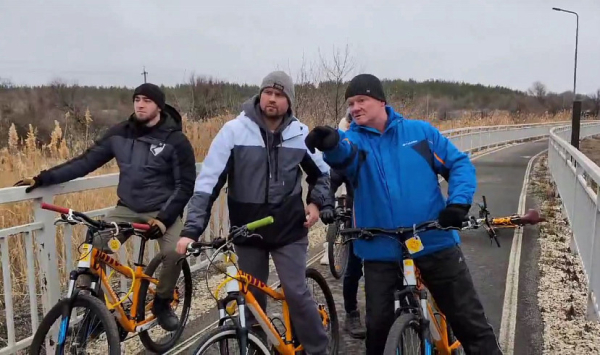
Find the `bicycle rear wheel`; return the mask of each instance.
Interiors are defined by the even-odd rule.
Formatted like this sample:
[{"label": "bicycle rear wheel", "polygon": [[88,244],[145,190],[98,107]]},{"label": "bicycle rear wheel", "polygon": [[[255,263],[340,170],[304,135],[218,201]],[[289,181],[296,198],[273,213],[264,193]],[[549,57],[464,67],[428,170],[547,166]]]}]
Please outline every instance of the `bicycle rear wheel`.
[{"label": "bicycle rear wheel", "polygon": [[[186,259],[181,261],[183,278],[180,276],[174,292],[177,293],[178,301],[174,308],[181,306],[179,318],[179,326],[176,330],[171,332],[164,330],[158,325],[152,329],[141,331],[138,335],[144,347],[148,350],[158,354],[163,354],[172,348],[176,343],[182,334],[188,319],[191,306],[192,290],[192,280],[190,267]],[[149,295],[150,293],[154,298],[154,289],[150,289],[150,282],[147,280],[143,280],[140,285],[138,311],[138,315],[143,320],[147,318],[147,314],[152,312],[148,310],[148,303],[152,300]],[[156,271],[162,262],[161,254],[157,254],[152,260],[145,269],[144,273],[151,277],[157,278],[158,274]],[[177,309],[173,310],[177,313]],[[183,298],[183,303],[180,302]]]},{"label": "bicycle rear wheel", "polygon": [[431,354],[431,346],[427,346],[428,342],[422,338],[421,325],[416,315],[409,313],[403,313],[394,322],[388,334],[384,350],[384,355],[395,355],[400,354],[405,355],[409,354],[416,355],[424,355]]},{"label": "bicycle rear wheel", "polygon": [[339,279],[344,275],[346,268],[349,255],[349,246],[347,243],[343,243],[343,237],[338,232],[344,228],[345,222],[337,220],[336,222],[328,226],[327,237],[328,247],[327,251],[330,271],[334,278]]},{"label": "bicycle rear wheel", "polygon": [[[329,320],[324,327],[329,336],[328,355],[338,354],[339,344],[339,325],[337,313],[332,293],[324,277],[314,268],[307,268],[306,271],[307,284],[313,298],[316,303],[323,318],[326,315]],[[311,280],[316,282],[316,287],[312,286]],[[316,294],[318,288],[322,291]]]},{"label": "bicycle rear wheel", "polygon": [[[69,307],[69,299],[62,300],[51,309],[42,320],[34,336],[29,349],[29,354],[38,355],[52,353],[62,354],[66,351],[76,354],[85,354],[85,350],[89,345],[91,354],[103,354],[120,355],[121,353],[119,333],[115,318],[98,298],[90,295],[78,294],[73,304],[73,309],[68,311],[70,321],[68,326],[64,323],[67,321],[63,317],[63,311]],[[79,322],[77,313],[72,313],[77,308],[82,308],[85,313]],[[57,335],[49,335],[56,321],[60,322],[56,327]],[[76,331],[76,326],[83,326],[82,334]],[[74,336],[76,340],[69,342],[67,336]],[[46,350],[46,346],[56,347],[57,350]],[[102,334],[107,335],[103,341]],[[57,346],[62,343],[62,347]]]}]

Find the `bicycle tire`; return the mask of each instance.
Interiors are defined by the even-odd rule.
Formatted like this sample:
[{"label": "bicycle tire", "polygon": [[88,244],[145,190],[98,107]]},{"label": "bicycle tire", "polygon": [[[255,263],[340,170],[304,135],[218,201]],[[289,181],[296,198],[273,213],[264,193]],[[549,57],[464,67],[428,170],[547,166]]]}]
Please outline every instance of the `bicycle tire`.
[{"label": "bicycle tire", "polygon": [[[219,342],[228,339],[232,339],[237,340],[237,330],[235,326],[228,324],[214,329],[205,334],[200,340],[192,353],[194,355],[199,355],[215,342]],[[265,343],[256,333],[249,329],[248,332],[248,347],[252,347],[263,352],[264,355],[269,355],[270,353],[268,346]],[[244,354],[239,349],[239,344],[237,354]]]},{"label": "bicycle tire", "polygon": [[[188,319],[191,306],[192,292],[192,280],[190,267],[186,259],[181,260],[185,287],[182,313],[179,318],[180,322],[177,330],[173,332],[172,336],[161,343],[152,340],[149,330],[142,331],[138,333],[140,340],[146,349],[158,354],[163,354],[172,348],[176,343],[182,334]],[[138,296],[139,299],[137,315],[143,320],[145,319],[146,306],[145,302],[150,281],[142,279]],[[145,274],[152,277],[154,273],[162,261],[161,254],[157,254],[150,262],[144,270]]]},{"label": "bicycle tire", "polygon": [[[424,341],[420,332],[420,323],[416,315],[411,313],[403,313],[396,319],[389,330],[383,354],[388,355],[395,355],[399,354],[397,349],[406,329],[413,327],[416,334],[422,345],[419,349],[420,354],[425,354],[423,351]],[[407,353],[402,350],[400,354],[415,354],[413,353]]]},{"label": "bicycle tire", "polygon": [[305,273],[307,278],[315,280],[321,289],[325,297],[327,306],[329,313],[330,322],[332,335],[331,342],[329,346],[328,354],[332,355],[338,353],[340,336],[339,331],[339,322],[338,318],[334,299],[331,291],[323,275],[313,268],[308,267]]},{"label": "bicycle tire", "polygon": [[[329,224],[326,237],[328,244],[327,250],[328,256],[329,268],[331,273],[334,278],[339,279],[344,275],[347,266],[347,262],[349,257],[349,244],[339,244],[341,249],[341,261],[336,261],[335,257],[334,248],[336,244],[336,240],[339,236],[340,240],[342,238],[339,234],[341,222],[337,221],[333,224]],[[339,264],[340,268],[339,271],[335,268]]]},{"label": "bicycle tire", "polygon": [[[104,332],[109,346],[109,354],[114,355],[120,355],[121,351],[119,333],[116,320],[107,308],[105,304],[101,302],[98,298],[90,295],[78,294],[73,304],[73,307],[82,307],[88,309],[98,317],[104,328]],[[63,308],[70,301],[67,299],[63,299],[53,306],[47,314],[43,318],[36,331],[29,349],[29,354],[34,355],[39,355],[42,347],[45,346],[45,337],[56,320],[61,318]]]}]

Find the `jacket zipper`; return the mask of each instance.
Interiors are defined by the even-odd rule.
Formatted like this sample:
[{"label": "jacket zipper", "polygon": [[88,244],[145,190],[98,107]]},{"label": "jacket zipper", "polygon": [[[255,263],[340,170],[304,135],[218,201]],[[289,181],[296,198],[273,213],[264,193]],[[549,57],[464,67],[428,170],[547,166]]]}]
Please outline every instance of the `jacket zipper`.
[{"label": "jacket zipper", "polygon": [[269,137],[269,133],[265,131],[266,141],[266,149],[268,168],[268,176],[266,184],[266,188],[265,203],[269,203],[269,191],[270,185],[271,171],[270,152]]}]

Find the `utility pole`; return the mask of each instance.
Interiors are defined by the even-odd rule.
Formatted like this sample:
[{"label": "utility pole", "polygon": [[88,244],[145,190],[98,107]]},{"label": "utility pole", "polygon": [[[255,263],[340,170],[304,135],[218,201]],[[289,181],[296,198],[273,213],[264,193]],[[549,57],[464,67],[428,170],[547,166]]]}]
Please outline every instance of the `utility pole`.
[{"label": "utility pole", "polygon": [[576,16],[576,23],[575,46],[574,73],[573,84],[573,94],[574,96],[572,116],[572,126],[571,145],[578,149],[579,149],[580,126],[581,110],[581,101],[577,99],[576,85],[577,73],[577,63],[578,41],[579,15],[576,12],[559,8],[553,7],[552,10],[572,14]]},{"label": "utility pole", "polygon": [[144,83],[146,83],[147,77],[148,72],[145,69],[145,65],[143,68],[143,72],[141,73],[144,77]]}]

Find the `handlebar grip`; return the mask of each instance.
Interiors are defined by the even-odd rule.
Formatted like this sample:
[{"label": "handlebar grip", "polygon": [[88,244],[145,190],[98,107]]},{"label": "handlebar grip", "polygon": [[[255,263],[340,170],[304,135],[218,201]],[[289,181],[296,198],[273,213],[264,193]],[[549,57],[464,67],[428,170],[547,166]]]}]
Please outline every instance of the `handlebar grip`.
[{"label": "handlebar grip", "polygon": [[274,221],[273,217],[271,216],[269,216],[264,218],[250,223],[246,225],[247,229],[250,230],[254,230],[259,228],[273,223]]},{"label": "handlebar grip", "polygon": [[148,224],[132,223],[133,228],[137,230],[146,231],[150,229],[150,226]]},{"label": "handlebar grip", "polygon": [[57,206],[43,202],[42,201],[41,208],[43,209],[52,211],[63,214],[69,214],[69,209]]}]

